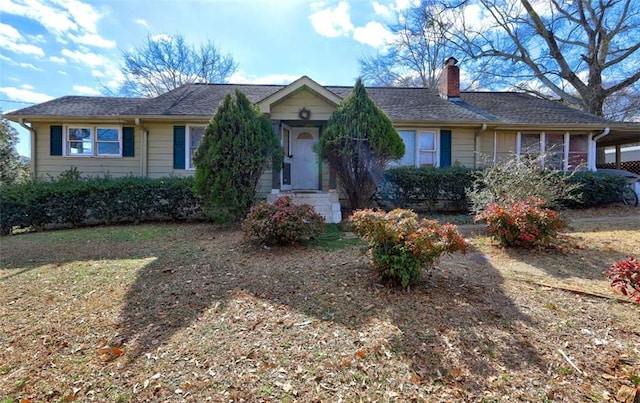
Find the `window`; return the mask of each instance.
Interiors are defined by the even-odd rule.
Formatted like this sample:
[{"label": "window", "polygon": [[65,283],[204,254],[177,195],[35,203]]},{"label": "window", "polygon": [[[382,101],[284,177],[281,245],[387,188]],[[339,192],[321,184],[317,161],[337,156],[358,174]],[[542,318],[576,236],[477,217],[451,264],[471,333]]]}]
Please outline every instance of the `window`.
[{"label": "window", "polygon": [[436,166],[436,132],[420,132],[419,135],[420,140],[419,145],[419,155],[418,153],[419,165],[420,167],[431,166]]},{"label": "window", "polygon": [[518,133],[518,141],[519,147],[517,151],[519,158],[537,158],[540,154],[540,150],[545,150],[542,163],[549,168],[559,170],[573,170],[586,164],[588,160],[588,146],[589,136],[585,134],[553,133]]},{"label": "window", "polygon": [[399,130],[398,133],[402,139],[405,146],[405,154],[399,161],[391,164],[393,166],[413,166],[417,167],[432,166],[438,166],[438,134],[436,130]]},{"label": "window", "polygon": [[189,126],[187,133],[187,150],[188,154],[187,157],[188,165],[187,169],[195,169],[195,166],[193,162],[194,153],[198,148],[201,142],[205,132],[205,127],[201,126]]},{"label": "window", "polygon": [[120,127],[82,126],[69,126],[66,131],[65,142],[65,155],[73,157],[85,156],[86,157],[122,157],[122,131]]}]

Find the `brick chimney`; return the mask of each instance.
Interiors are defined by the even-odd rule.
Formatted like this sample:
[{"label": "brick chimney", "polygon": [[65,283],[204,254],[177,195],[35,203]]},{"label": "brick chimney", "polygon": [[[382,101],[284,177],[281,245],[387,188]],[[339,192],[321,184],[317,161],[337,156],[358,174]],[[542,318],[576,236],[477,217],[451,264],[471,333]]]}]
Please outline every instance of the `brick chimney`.
[{"label": "brick chimney", "polygon": [[458,60],[453,57],[450,57],[445,60],[445,64],[439,78],[439,84],[438,82],[440,96],[445,99],[459,99],[460,95],[460,78],[459,67],[457,66]]}]

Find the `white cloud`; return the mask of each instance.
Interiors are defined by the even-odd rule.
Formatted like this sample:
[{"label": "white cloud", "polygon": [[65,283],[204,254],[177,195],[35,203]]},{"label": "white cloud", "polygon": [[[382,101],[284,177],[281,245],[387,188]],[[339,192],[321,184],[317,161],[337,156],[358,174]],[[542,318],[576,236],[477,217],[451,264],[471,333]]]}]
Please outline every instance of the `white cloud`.
[{"label": "white cloud", "polygon": [[27,43],[25,39],[18,30],[11,26],[6,24],[0,23],[0,47],[5,49],[14,53],[24,54],[38,56],[44,56],[44,52],[43,49],[34,45]]},{"label": "white cloud", "polygon": [[55,63],[64,64],[66,63],[66,59],[65,59],[61,57],[56,56],[52,56],[48,58],[50,61]]},{"label": "white cloud", "polygon": [[335,7],[320,8],[325,5],[322,3],[314,3],[310,6],[313,10],[315,8],[319,9],[309,16],[309,19],[315,31],[319,34],[326,37],[337,37],[349,35],[354,28],[353,24],[351,22],[349,11],[349,3],[342,1]]},{"label": "white cloud", "polygon": [[151,36],[151,40],[156,42],[163,41],[169,41],[171,40],[171,36],[163,33],[164,34],[158,34]]},{"label": "white cloud", "polygon": [[11,38],[9,39],[17,40],[21,40],[23,39],[22,35],[18,32],[18,30],[11,26],[0,22],[0,37]]},{"label": "white cloud", "polygon": [[61,53],[64,56],[78,63],[93,67],[101,66],[109,63],[109,58],[90,52],[77,51],[73,51],[68,49],[63,49]]},{"label": "white cloud", "polygon": [[62,70],[58,70],[57,72],[62,75],[65,76],[69,75],[68,74],[67,72]]},{"label": "white cloud", "polygon": [[33,91],[28,89],[12,87],[0,87],[0,93],[4,93],[9,98],[14,101],[18,102],[33,103],[40,103],[48,101],[54,98],[46,94]]},{"label": "white cloud", "polygon": [[98,9],[91,5],[78,0],[0,0],[0,8],[4,13],[23,17],[34,21],[42,25],[46,30],[55,35],[57,41],[64,44],[70,39],[80,44],[102,47],[116,47],[114,42],[103,38],[98,34],[97,23],[105,15],[104,11]]},{"label": "white cloud", "polygon": [[18,65],[23,68],[30,69],[41,72],[45,70],[30,63],[22,62],[21,61]]},{"label": "white cloud", "polygon": [[24,84],[20,86],[20,88],[28,90],[32,90],[36,88],[32,85],[28,84]]},{"label": "white cloud", "polygon": [[108,40],[103,38],[99,35],[86,33],[87,34],[80,35],[68,34],[69,38],[74,42],[79,44],[97,47],[108,48],[113,48],[116,46],[116,42],[112,40]]},{"label": "white cloud", "polygon": [[93,88],[87,86],[75,85],[72,87],[75,92],[78,93],[85,95],[100,95],[100,92]]},{"label": "white cloud", "polygon": [[236,84],[278,84],[287,85],[301,77],[296,75],[284,74],[276,74],[261,76],[248,76],[245,72],[239,71],[230,76],[228,82]]},{"label": "white cloud", "polygon": [[145,28],[149,28],[149,25],[147,21],[143,19],[136,19],[135,22],[136,23],[145,27]]},{"label": "white cloud", "polygon": [[104,77],[105,75],[102,71],[96,70],[92,70],[91,75],[94,77]]},{"label": "white cloud", "polygon": [[375,13],[380,16],[384,18],[389,18],[393,17],[394,14],[391,6],[389,5],[384,5],[374,1],[372,4]]},{"label": "white cloud", "polygon": [[391,42],[393,38],[393,33],[386,28],[383,24],[375,21],[372,21],[367,23],[364,27],[359,27],[355,28],[353,36],[356,41],[377,48],[383,47]]}]

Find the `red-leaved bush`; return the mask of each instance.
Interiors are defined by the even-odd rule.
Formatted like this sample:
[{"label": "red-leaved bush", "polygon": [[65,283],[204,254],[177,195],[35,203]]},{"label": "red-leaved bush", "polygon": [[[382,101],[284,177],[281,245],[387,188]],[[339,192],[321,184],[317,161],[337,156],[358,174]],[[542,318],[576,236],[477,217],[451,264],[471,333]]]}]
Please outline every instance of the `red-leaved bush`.
[{"label": "red-leaved bush", "polygon": [[539,198],[532,197],[526,200],[504,204],[490,203],[479,213],[475,216],[474,221],[484,221],[491,235],[501,244],[505,246],[515,246],[529,248],[537,246],[548,246],[557,238],[559,231],[565,226],[555,210],[543,208],[545,202]]},{"label": "red-leaved bush", "polygon": [[279,197],[272,205],[263,201],[253,206],[242,224],[245,238],[255,238],[263,243],[271,245],[291,245],[314,237],[324,232],[324,218],[315,211],[312,206],[305,204],[295,205],[289,196]]},{"label": "red-leaved bush", "polygon": [[401,285],[405,288],[418,280],[422,269],[429,269],[442,254],[466,250],[467,246],[466,242],[459,233],[456,226],[452,224],[441,225],[435,220],[419,220],[417,215],[410,210],[396,209],[388,213],[368,209],[356,211],[351,217],[354,232],[366,241],[370,248],[373,263],[383,281]]},{"label": "red-leaved bush", "polygon": [[635,257],[631,257],[630,259],[614,263],[608,270],[604,271],[604,275],[611,280],[611,287],[617,290],[625,296],[632,298],[638,303],[640,303],[640,264]]}]

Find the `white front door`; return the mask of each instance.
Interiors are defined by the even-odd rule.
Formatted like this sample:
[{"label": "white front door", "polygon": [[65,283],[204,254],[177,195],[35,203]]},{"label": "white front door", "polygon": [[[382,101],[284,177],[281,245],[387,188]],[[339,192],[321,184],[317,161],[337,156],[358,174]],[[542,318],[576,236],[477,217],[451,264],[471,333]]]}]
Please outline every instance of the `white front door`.
[{"label": "white front door", "polygon": [[291,160],[291,180],[293,190],[318,190],[319,168],[318,157],[313,148],[319,137],[319,133],[318,128],[291,128],[291,142],[292,144],[290,162]]}]

